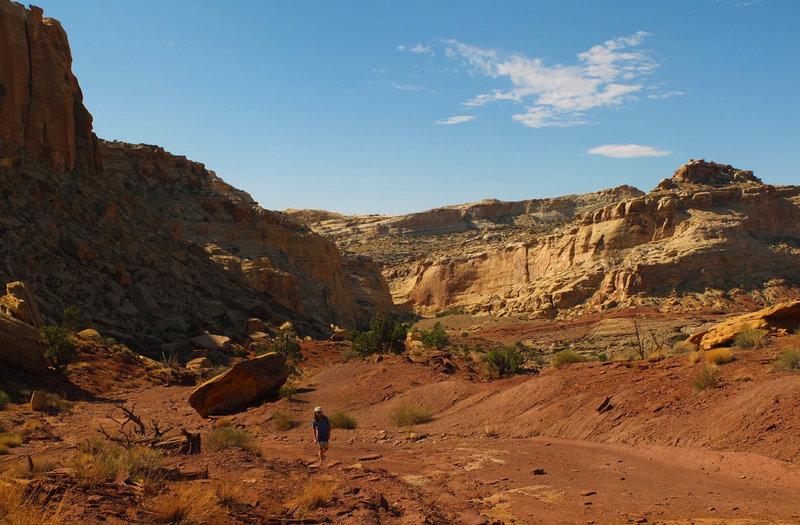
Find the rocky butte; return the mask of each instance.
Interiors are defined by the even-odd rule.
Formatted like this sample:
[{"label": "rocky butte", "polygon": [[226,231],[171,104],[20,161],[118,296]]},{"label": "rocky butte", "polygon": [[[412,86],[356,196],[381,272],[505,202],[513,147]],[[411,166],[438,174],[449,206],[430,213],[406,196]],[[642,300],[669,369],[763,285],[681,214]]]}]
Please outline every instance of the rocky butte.
[{"label": "rocky butte", "polygon": [[702,160],[691,160],[647,194],[627,186],[585,195],[511,203],[492,201],[444,208],[398,217],[367,216],[349,217],[306,210],[287,210],[289,214],[337,242],[344,250],[368,254],[382,264],[395,301],[425,313],[458,309],[474,313],[552,318],[605,310],[617,306],[652,305],[665,310],[687,311],[700,306],[732,305],[745,300],[763,304],[797,297],[800,277],[800,187],[764,185],[752,172]]},{"label": "rocky butte", "polygon": [[44,17],[41,9],[4,1],[0,3],[0,264],[3,284],[21,281],[35,297],[47,324],[59,324],[65,306],[76,305],[84,314],[84,323],[138,348],[159,349],[162,344],[178,343],[204,331],[244,334],[248,320],[255,317],[274,327],[290,319],[304,335],[329,333],[331,324],[347,327],[363,325],[376,312],[393,310],[391,296],[377,266],[365,257],[342,257],[334,244],[282,214],[261,209],[248,194],[229,185],[201,164],[167,153],[161,147],[101,141],[92,133],[92,117],[84,106],[80,87],[71,70],[72,59],[66,34],[57,20]]}]

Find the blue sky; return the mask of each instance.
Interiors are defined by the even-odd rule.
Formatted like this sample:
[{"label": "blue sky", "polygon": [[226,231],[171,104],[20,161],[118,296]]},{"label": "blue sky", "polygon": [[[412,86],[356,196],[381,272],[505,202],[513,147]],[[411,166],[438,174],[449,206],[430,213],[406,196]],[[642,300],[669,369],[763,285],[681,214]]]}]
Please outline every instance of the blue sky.
[{"label": "blue sky", "polygon": [[266,209],[314,208],[346,213],[403,213],[491,198],[518,200],[587,192],[629,183],[647,192],[690,158],[704,158],[750,170],[770,184],[797,184],[800,153],[800,3],[794,0],[468,1],[422,1],[262,2],[39,0],[47,15],[60,20],[70,36],[74,65],[99,137],[161,145],[171,152],[203,163],[231,184],[247,191]]}]

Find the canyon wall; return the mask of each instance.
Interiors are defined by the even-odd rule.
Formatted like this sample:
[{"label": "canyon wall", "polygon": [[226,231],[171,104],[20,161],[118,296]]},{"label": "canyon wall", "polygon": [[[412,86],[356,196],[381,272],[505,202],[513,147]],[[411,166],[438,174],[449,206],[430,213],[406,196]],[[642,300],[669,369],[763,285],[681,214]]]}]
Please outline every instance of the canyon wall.
[{"label": "canyon wall", "polygon": [[159,147],[99,141],[92,132],[92,118],[83,106],[80,88],[71,70],[71,57],[66,34],[57,21],[43,17],[40,9],[0,0],[0,277],[0,284],[23,280],[37,300],[47,324],[60,324],[64,307],[76,304],[82,311],[81,323],[138,348],[159,352],[164,344],[178,343],[204,331],[244,335],[248,318],[257,316],[273,327],[291,319],[303,334],[324,335],[333,323],[347,328],[363,324],[377,311],[391,312],[394,308],[385,282],[373,262],[363,258],[340,256],[334,244],[278,213],[260,209],[246,193],[231,187],[200,164],[168,153]]}]

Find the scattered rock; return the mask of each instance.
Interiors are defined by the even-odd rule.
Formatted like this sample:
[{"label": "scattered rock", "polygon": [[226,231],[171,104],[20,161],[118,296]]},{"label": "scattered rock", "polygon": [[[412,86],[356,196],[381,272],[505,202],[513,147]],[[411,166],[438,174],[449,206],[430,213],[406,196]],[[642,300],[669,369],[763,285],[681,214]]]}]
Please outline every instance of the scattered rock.
[{"label": "scattered rock", "polygon": [[32,410],[39,411],[44,411],[47,407],[47,397],[45,393],[41,391],[35,390],[32,394],[30,401],[30,405]]},{"label": "scattered rock", "polygon": [[34,373],[40,373],[47,369],[47,363],[43,356],[45,348],[41,341],[38,330],[29,324],[0,312],[0,360],[24,371]]},{"label": "scattered rock", "polygon": [[35,299],[23,282],[17,281],[6,284],[6,296],[0,297],[0,311],[36,328],[41,328],[44,324]]},{"label": "scattered rock", "polygon": [[190,339],[191,344],[206,350],[216,350],[228,348],[230,345],[230,338],[226,336],[210,334],[202,334],[204,335],[197,336]]}]

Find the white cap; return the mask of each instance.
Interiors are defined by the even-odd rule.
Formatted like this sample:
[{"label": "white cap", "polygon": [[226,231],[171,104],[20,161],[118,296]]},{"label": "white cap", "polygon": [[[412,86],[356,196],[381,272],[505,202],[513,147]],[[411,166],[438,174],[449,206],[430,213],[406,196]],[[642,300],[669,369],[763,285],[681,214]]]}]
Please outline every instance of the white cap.
[{"label": "white cap", "polygon": [[314,412],[322,412],[322,408],[320,406],[316,406],[318,407],[315,407]]}]

